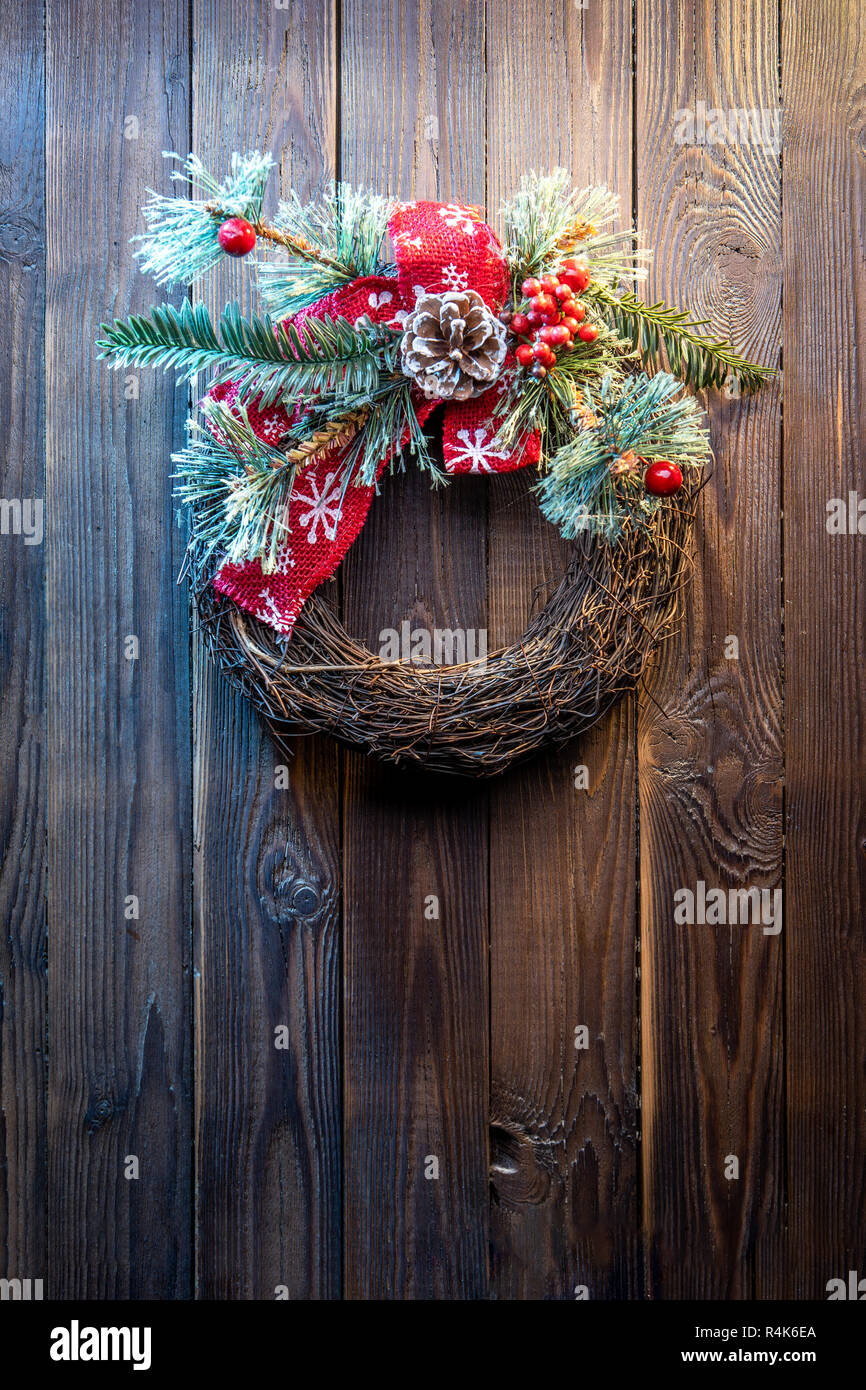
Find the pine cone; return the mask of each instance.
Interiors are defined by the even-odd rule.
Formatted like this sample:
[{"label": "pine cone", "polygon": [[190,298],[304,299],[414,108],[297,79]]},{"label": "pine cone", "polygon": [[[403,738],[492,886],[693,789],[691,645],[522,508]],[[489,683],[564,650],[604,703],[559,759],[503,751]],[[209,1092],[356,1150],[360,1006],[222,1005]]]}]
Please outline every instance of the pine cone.
[{"label": "pine cone", "polygon": [[404,374],[412,379],[428,399],[466,400],[482,395],[499,376],[506,354],[506,328],[475,291],[467,290],[436,294],[421,294],[406,321],[401,347],[402,369]]}]

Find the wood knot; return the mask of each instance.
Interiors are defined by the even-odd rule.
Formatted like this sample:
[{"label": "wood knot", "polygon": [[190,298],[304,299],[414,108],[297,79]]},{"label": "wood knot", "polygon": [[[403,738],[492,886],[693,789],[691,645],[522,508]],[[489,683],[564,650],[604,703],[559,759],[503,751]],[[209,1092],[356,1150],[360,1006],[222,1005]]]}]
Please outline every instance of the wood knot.
[{"label": "wood knot", "polygon": [[550,1189],[551,1174],[545,1146],[536,1144],[528,1133],[518,1127],[493,1124],[490,1128],[490,1178],[491,1198],[499,1205],[510,1207],[541,1204],[546,1200]]}]

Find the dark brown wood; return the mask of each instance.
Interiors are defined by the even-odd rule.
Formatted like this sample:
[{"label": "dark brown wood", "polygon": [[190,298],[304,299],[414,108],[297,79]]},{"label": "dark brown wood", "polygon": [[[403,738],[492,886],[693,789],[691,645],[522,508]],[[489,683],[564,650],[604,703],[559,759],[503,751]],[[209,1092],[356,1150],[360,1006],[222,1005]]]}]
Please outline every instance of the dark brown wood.
[{"label": "dark brown wood", "polygon": [[[196,906],[198,983],[197,1000],[197,1285],[199,1298],[338,1298],[341,1285],[340,906],[338,753],[326,739],[298,743],[290,757],[276,748],[245,704],[230,691],[196,650]],[[210,168],[225,168],[233,150],[268,149],[279,159],[281,185],[311,193],[336,152],[335,15],[332,0],[311,0],[280,8],[233,0],[196,0],[194,7],[194,148]],[[223,269],[206,295],[212,309],[235,297],[249,306],[253,298],[249,266]]]},{"label": "dark brown wood", "polygon": [[[633,701],[628,700],[575,747],[533,762],[493,785],[491,822],[492,1210],[493,1291],[499,1298],[512,1299],[638,1296],[642,1281],[638,1250],[637,1069],[635,1047],[634,738]],[[631,218],[631,4],[547,5],[524,2],[491,7],[488,21],[490,205],[493,210],[529,169],[565,165],[577,184],[604,183],[622,195],[624,226]],[[547,593],[564,571],[568,549],[540,514],[524,476],[497,483],[491,494],[490,549],[491,643],[513,640],[525,626],[538,586]],[[551,76],[550,54],[567,55],[567,82]],[[576,1027],[589,1028],[589,1047],[576,1049]],[[575,787],[577,768],[587,768],[588,787]]]},{"label": "dark brown wood", "polygon": [[[45,651],[46,763],[44,778],[48,846],[48,1072],[49,1250],[45,1297],[184,1298],[190,1294],[191,1239],[189,686],[186,600],[174,584],[182,550],[173,515],[168,455],[182,433],[183,400],[170,381],[151,373],[109,375],[93,349],[101,320],[149,307],[155,295],[131,261],[129,238],[138,228],[145,189],[163,180],[161,150],[184,145],[188,135],[187,6],[174,0],[146,5],[50,2],[46,30],[46,142],[47,308],[46,365],[47,638]],[[139,1160],[139,1178],[125,1176],[130,1155]],[[137,638],[136,660],[125,644]]]},{"label": "dark brown wood", "polygon": [[[863,234],[864,38],[857,7],[721,0],[661,6],[648,0],[300,0],[284,6],[253,0],[35,0],[0,14],[0,363],[3,499],[44,497],[44,545],[0,535],[0,844],[0,1278],[43,1279],[46,1298],[495,1299],[826,1297],[830,1278],[866,1277],[863,882],[863,535],[827,533],[827,502],[866,494],[856,448],[865,426],[859,343],[866,306]],[[581,744],[485,786],[393,773],[318,738],[285,755],[191,644],[168,457],[184,436],[185,394],[151,372],[109,374],[93,353],[99,323],[168,297],[134,269],[129,243],[147,187],[169,188],[161,150],[192,148],[218,170],[235,148],[275,151],[282,185],[310,192],[326,170],[384,191],[497,205],[525,169],[563,162],[579,180],[615,186],[656,251],[648,292],[688,304],[767,363],[785,349],[784,489],[779,387],[751,401],[709,398],[716,470],[699,506],[693,585],[680,638],[662,652],[639,702],[625,701]],[[526,478],[460,479],[436,495],[410,462],[406,476],[387,479],[333,592],[348,624],[374,647],[386,625],[486,627],[491,646],[521,631],[535,591],[560,576],[567,551],[539,515]],[[672,917],[678,887],[776,888],[785,871],[784,928],[679,926]],[[754,135],[690,144],[682,112],[785,112],[784,157]],[[207,301],[254,303],[248,264],[210,280]]]},{"label": "dark brown wood", "polygon": [[[487,799],[485,789],[413,775],[392,774],[354,755],[346,759],[345,864],[346,1293],[349,1298],[480,1298],[487,1293]],[[342,11],[342,89],[341,170],[347,179],[396,194],[484,203],[484,14],[481,5],[394,0],[375,6],[348,0]],[[381,630],[408,618],[414,627],[486,627],[485,498],[477,480],[464,479],[436,495],[410,462],[406,479],[387,479],[345,567],[345,617],[350,629],[377,647]],[[424,916],[428,898],[438,899],[438,918]]]},{"label": "dark brown wood", "polygon": [[[787,763],[786,918],[788,1249],[772,1283],[794,1297],[826,1299],[829,1279],[866,1276],[866,1107],[863,1060],[866,1050],[866,948],[864,944],[866,729],[864,607],[865,519],[856,535],[827,533],[828,502],[866,494],[862,449],[866,412],[862,341],[866,310],[866,250],[863,231],[864,181],[863,145],[866,38],[862,8],[847,2],[813,9],[785,2],[782,6],[782,69],[785,116],[785,233],[784,246],[786,759]],[[826,330],[815,334],[801,311],[806,294],[822,307]]]},{"label": "dark brown wood", "polygon": [[[745,1298],[757,1293],[779,1257],[778,1240],[784,1220],[782,939],[754,926],[676,925],[673,896],[678,888],[778,888],[782,873],[780,434],[778,389],[770,386],[751,402],[709,395],[708,404],[717,466],[698,506],[695,576],[680,637],[664,648],[639,707],[640,879],[642,983],[643,1219],[648,1249],[648,1293],[657,1298]],[[672,9],[639,0],[636,11],[636,163],[639,229],[655,251],[647,294],[689,305],[758,362],[776,363],[780,329],[780,168],[777,150],[755,142],[680,143],[686,125],[677,112],[706,108],[778,110],[776,6],[759,0],[688,4]],[[739,1177],[725,1176],[729,1154],[739,1161]],[[738,660],[725,656],[729,636],[739,641]]]},{"label": "dark brown wood", "polygon": [[[45,1066],[46,986],[45,955],[45,783],[43,679],[44,609],[44,541],[12,532],[0,536],[0,727],[4,731],[0,751],[0,964],[0,1278],[47,1278]],[[0,88],[5,96],[0,142],[0,298],[4,308],[0,325],[0,493],[5,500],[38,500],[44,506],[44,336],[45,274],[43,15],[41,5],[0,9]]]}]

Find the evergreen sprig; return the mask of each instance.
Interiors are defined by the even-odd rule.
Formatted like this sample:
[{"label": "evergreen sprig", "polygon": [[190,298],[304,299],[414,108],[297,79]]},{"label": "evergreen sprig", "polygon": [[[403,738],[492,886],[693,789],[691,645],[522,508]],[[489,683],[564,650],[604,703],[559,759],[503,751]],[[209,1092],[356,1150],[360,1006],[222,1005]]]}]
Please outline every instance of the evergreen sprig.
[{"label": "evergreen sprig", "polygon": [[274,325],[268,316],[244,318],[236,304],[227,305],[215,327],[205,306],[185,301],[179,311],[169,304],[153,308],[150,318],[136,315],[101,326],[105,335],[97,344],[100,357],[109,360],[114,368],[133,366],[175,368],[182,382],[211,367],[218,368],[213,382],[237,381],[241,403],[258,395],[264,408],[279,399],[294,402],[328,393],[338,398],[375,389],[382,371],[391,369],[396,335],[386,327],[366,320],[355,326],[341,318],[310,319],[304,324],[303,337],[293,325]]},{"label": "evergreen sprig", "polygon": [[525,278],[556,269],[563,260],[577,253],[588,260],[595,278],[606,285],[615,285],[625,278],[639,278],[646,273],[642,263],[647,254],[635,249],[635,234],[632,230],[614,231],[609,229],[619,216],[619,198],[604,187],[573,188],[567,169],[557,169],[549,174],[532,173],[525,177],[514,196],[504,202],[501,209],[506,257],[511,271],[514,304],[521,300],[520,286]]},{"label": "evergreen sprig", "polygon": [[177,466],[175,496],[184,504],[194,507],[190,560],[195,569],[208,564],[212,556],[218,555],[233,563],[258,559],[265,573],[274,572],[280,549],[288,537],[288,509],[297,468],[287,463],[284,455],[257,438],[243,409],[236,414],[225,403],[207,397],[199,405],[206,424],[188,421],[188,446],[171,457]]},{"label": "evergreen sprig", "polygon": [[647,366],[655,371],[662,362],[663,353],[671,370],[694,389],[723,385],[730,375],[735,376],[745,390],[754,391],[776,374],[772,369],[753,363],[738,354],[729,341],[708,339],[697,331],[708,324],[708,320],[692,320],[686,312],[668,306],[663,302],[647,305],[628,290],[616,295],[606,286],[594,280],[586,293],[622,337],[631,342]]},{"label": "evergreen sprig", "polygon": [[[193,193],[200,193],[201,197],[169,197],[149,189],[150,198],[142,210],[149,231],[132,239],[143,243],[136,253],[143,271],[153,274],[158,284],[191,284],[219,262],[224,254],[218,240],[220,221],[230,217],[242,217],[255,225],[260,219],[264,193],[274,162],[270,155],[254,151],[244,155],[232,154],[230,174],[222,184],[214,178],[196,156],[191,154],[183,163],[182,170],[172,173],[172,179],[186,183]],[[215,217],[210,204],[219,206],[221,216]],[[179,159],[178,155],[165,151],[164,158]]]},{"label": "evergreen sprig", "polygon": [[274,318],[281,319],[356,278],[381,272],[380,257],[388,220],[395,205],[394,200],[381,197],[341,182],[329,184],[319,199],[303,204],[294,192],[289,200],[280,203],[274,222],[274,229],[295,239],[297,250],[286,258],[258,262],[256,268],[262,296]]},{"label": "evergreen sprig", "polygon": [[[644,528],[661,503],[645,494],[642,464],[663,458],[684,467],[701,468],[709,457],[708,433],[702,424],[702,414],[693,399],[682,394],[682,384],[665,372],[650,378],[641,373],[623,385],[608,374],[595,395],[590,387],[583,392],[591,420],[552,456],[547,474],[536,486],[541,512],[570,540],[585,530],[609,543],[615,541],[627,519]],[[611,467],[625,455],[636,455],[632,464],[619,473]]]}]

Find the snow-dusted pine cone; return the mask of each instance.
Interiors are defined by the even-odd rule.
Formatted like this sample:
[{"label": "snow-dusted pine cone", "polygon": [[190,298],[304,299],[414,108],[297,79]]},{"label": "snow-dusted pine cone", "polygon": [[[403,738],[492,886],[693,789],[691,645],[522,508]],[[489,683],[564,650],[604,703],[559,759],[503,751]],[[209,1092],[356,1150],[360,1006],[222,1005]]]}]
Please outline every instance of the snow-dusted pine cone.
[{"label": "snow-dusted pine cone", "polygon": [[406,319],[401,351],[403,373],[414,381],[427,398],[465,400],[476,397],[486,391],[499,376],[506,354],[506,328],[474,290],[420,295],[412,312]]}]

